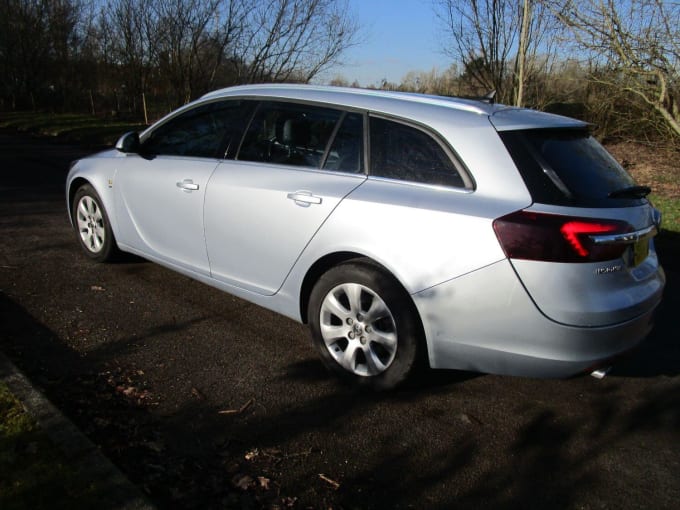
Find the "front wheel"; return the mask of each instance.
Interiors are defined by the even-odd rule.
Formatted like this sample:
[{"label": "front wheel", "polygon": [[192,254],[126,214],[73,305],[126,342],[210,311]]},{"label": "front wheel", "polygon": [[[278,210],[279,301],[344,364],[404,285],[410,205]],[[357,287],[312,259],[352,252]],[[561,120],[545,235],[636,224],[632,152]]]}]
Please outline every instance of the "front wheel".
[{"label": "front wheel", "polygon": [[422,329],[413,302],[408,294],[390,274],[366,259],[358,259],[332,268],[320,278],[311,293],[308,314],[313,340],[327,367],[351,383],[380,390],[393,388],[403,382],[417,366],[422,346]]},{"label": "front wheel", "polygon": [[115,259],[119,253],[107,215],[99,196],[91,185],[85,184],[76,191],[72,205],[72,216],[74,225],[80,244],[87,256],[99,262],[106,262]]}]

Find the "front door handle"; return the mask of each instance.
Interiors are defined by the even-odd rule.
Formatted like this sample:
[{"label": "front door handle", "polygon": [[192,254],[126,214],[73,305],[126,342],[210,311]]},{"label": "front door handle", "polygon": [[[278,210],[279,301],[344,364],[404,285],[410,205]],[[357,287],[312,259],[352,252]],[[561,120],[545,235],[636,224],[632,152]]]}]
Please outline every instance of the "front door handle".
[{"label": "front door handle", "polygon": [[184,192],[189,193],[192,191],[195,191],[199,189],[199,185],[194,183],[191,179],[184,179],[184,180],[176,183],[176,186],[184,191]]},{"label": "front door handle", "polygon": [[318,196],[314,195],[309,191],[304,190],[300,190],[295,192],[287,194],[287,198],[292,200],[298,205],[304,207],[308,207],[312,204],[322,204],[322,198]]}]

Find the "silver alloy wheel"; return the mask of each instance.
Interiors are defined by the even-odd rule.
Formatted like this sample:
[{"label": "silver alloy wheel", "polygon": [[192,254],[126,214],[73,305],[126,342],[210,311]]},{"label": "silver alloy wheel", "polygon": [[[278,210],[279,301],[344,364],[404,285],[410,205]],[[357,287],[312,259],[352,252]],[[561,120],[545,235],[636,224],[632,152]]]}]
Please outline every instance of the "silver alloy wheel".
[{"label": "silver alloy wheel", "polygon": [[333,288],[324,298],[320,310],[320,328],[322,337],[328,351],[336,362],[346,370],[360,376],[374,376],[386,371],[395,358],[397,347],[397,330],[394,318],[382,298],[368,287],[354,283],[344,283]]},{"label": "silver alloy wheel", "polygon": [[86,195],[79,200],[76,210],[76,221],[78,230],[82,241],[85,247],[92,253],[99,253],[103,248],[106,237],[103,213],[101,208],[95,199],[90,196]]}]

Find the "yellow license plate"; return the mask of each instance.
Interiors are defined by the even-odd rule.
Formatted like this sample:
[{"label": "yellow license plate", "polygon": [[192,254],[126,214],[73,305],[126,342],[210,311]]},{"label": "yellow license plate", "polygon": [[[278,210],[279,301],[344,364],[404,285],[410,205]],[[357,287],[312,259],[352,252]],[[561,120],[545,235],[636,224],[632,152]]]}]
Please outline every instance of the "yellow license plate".
[{"label": "yellow license plate", "polygon": [[633,268],[639,265],[647,258],[649,250],[649,239],[642,239],[633,244]]}]

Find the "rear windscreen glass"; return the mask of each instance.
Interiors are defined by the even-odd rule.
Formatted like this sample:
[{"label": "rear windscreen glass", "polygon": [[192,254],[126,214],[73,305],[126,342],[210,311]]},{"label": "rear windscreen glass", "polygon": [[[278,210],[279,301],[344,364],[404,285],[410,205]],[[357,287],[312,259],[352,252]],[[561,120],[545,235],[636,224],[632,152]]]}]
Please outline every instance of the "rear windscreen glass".
[{"label": "rear windscreen glass", "polygon": [[634,186],[635,182],[622,166],[585,130],[570,130],[536,129],[531,130],[499,132],[502,138],[529,189],[534,201],[548,204],[599,207],[613,207],[640,204],[641,198],[610,198],[610,193]]}]

